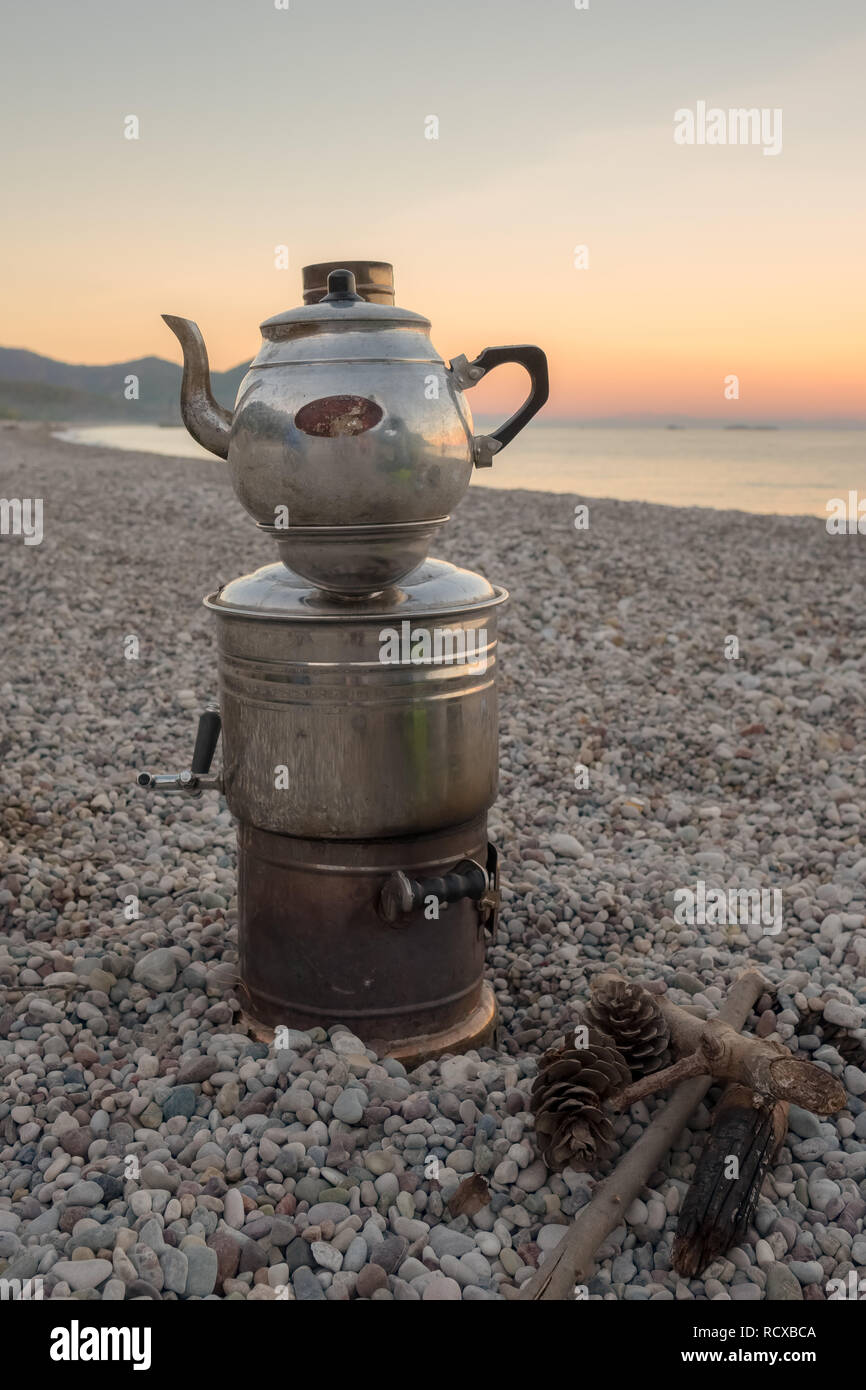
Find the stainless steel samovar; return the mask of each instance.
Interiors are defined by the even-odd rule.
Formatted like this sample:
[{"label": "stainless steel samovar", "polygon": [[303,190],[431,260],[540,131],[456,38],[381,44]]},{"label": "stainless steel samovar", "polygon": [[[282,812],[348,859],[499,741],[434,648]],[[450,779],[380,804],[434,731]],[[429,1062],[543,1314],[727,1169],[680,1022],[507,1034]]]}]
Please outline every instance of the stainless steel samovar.
[{"label": "stainless steel samovar", "polygon": [[[346,1023],[367,1043],[407,1061],[483,1044],[495,1028],[495,999],[483,978],[485,930],[493,930],[498,904],[497,854],[487,838],[487,812],[498,791],[498,730],[496,688],[497,613],[508,594],[470,571],[427,557],[430,540],[467,489],[473,466],[486,466],[548,399],[544,352],[528,345],[487,349],[470,363],[463,355],[446,364],[429,341],[429,320],[394,306],[392,267],[382,262],[333,262],[304,269],[304,305],[264,322],[262,348],[241,384],[233,414],[218,405],[211,395],[206,349],[194,322],[165,316],[184,348],[181,412],[192,437],[228,461],[237,496],[264,532],[274,537],[281,560],[233,581],[205,600],[219,628],[220,707],[202,715],[190,770],[174,775],[141,774],[139,782],[158,791],[222,790],[238,824],[240,976],[246,1012],[257,1031]],[[531,394],[519,412],[495,433],[475,436],[464,393],[495,365],[520,362],[531,375]],[[209,772],[222,733],[222,774]]]}]

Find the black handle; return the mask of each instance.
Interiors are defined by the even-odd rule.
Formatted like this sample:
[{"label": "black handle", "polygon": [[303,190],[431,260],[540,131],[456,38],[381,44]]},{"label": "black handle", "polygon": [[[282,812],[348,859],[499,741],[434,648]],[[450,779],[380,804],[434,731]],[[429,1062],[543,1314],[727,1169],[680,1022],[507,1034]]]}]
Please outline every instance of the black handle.
[{"label": "black handle", "polygon": [[549,378],[547,358],[543,350],[534,345],[511,345],[484,349],[474,361],[468,364],[469,375],[475,375],[476,370],[481,369],[477,381],[490,370],[505,363],[516,363],[524,367],[530,377],[531,385],[530,393],[522,407],[497,430],[485,436],[489,440],[496,441],[500,449],[506,446],[525,426],[547,401],[549,394]]},{"label": "black handle", "polygon": [[209,771],[221,732],[221,716],[217,709],[208,709],[200,715],[191,765],[191,771],[196,774],[205,774]]},{"label": "black handle", "polygon": [[487,889],[487,875],[480,866],[469,861],[464,861],[444,876],[427,878],[420,880],[411,880],[413,888],[414,906],[418,907],[423,906],[425,899],[430,896],[435,896],[442,902],[452,903],[465,898],[477,901]]},{"label": "black handle", "polygon": [[380,898],[380,912],[386,921],[393,922],[399,917],[423,906],[428,897],[434,896],[441,902],[451,903],[467,898],[478,902],[488,890],[489,882],[488,875],[482,867],[470,860],[463,860],[452,871],[443,876],[416,880],[399,871],[391,875],[382,888]]}]

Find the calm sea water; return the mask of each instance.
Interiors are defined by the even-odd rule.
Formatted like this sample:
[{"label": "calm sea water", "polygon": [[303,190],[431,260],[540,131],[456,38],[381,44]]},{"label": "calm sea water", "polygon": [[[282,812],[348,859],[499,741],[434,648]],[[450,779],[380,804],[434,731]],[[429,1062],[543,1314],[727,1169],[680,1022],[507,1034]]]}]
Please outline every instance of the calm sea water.
[{"label": "calm sea water", "polygon": [[[497,457],[492,468],[475,471],[473,485],[510,489],[524,488],[596,498],[612,498],[684,506],[702,506],[762,513],[827,515],[827,500],[856,491],[866,496],[866,430],[754,430],[635,428],[603,428],[535,424]],[[104,425],[68,430],[58,436],[71,441],[178,456],[215,458],[199,447],[181,427]]]}]

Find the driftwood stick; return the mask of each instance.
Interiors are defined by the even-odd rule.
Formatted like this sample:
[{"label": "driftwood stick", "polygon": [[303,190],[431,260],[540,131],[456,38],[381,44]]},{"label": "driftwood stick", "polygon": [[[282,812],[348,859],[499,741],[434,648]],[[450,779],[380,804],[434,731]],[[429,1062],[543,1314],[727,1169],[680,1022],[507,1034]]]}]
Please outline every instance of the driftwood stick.
[{"label": "driftwood stick", "polygon": [[[541,1267],[523,1286],[518,1295],[519,1300],[571,1300],[575,1283],[585,1283],[591,1274],[595,1253],[607,1235],[622,1221],[624,1212],[638,1194],[684,1127],[690,1115],[712,1084],[711,1076],[702,1076],[682,1083],[642,1136],[629,1150],[609,1177],[597,1186],[589,1203],[578,1212],[568,1232]],[[758,970],[748,969],[735,981],[717,1017],[734,1029],[741,1029],[758,999],[768,985]]]},{"label": "driftwood stick", "polygon": [[817,1114],[832,1114],[845,1106],[846,1090],[830,1073],[810,1062],[795,1058],[777,1035],[761,1039],[741,1032],[725,1023],[721,1015],[707,1021],[700,1021],[662,996],[657,1002],[662,1013],[669,1023],[672,1039],[678,1052],[685,1053],[702,1049],[707,1062],[707,1070],[717,1079],[738,1082],[765,1096],[794,1103]]},{"label": "driftwood stick", "polygon": [[611,1107],[618,1111],[623,1111],[645,1096],[671,1087],[696,1076],[709,1074],[706,1060],[701,1052],[695,1052],[681,1058],[670,1066],[661,1070],[649,1073],[616,1093],[610,1100]]},{"label": "driftwood stick", "polygon": [[795,1058],[777,1035],[761,1038],[742,1033],[725,1021],[721,1014],[706,1020],[697,1017],[662,996],[656,1003],[669,1028],[672,1049],[679,1059],[673,1066],[648,1074],[609,1098],[613,1109],[623,1110],[645,1096],[664,1089],[687,1077],[705,1074],[719,1080],[739,1083],[774,1101],[789,1101],[820,1115],[835,1113],[846,1104],[846,1089],[829,1072],[811,1062]]}]

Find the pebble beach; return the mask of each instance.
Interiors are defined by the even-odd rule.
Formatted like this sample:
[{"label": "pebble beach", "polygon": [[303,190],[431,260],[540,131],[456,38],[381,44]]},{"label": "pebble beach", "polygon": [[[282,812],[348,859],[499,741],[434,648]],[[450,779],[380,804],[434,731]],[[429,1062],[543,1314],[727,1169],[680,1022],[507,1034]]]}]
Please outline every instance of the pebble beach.
[{"label": "pebble beach", "polygon": [[[47,427],[0,423],[0,498],[43,498],[44,540],[0,539],[0,1280],[41,1278],[46,1299],[483,1301],[514,1299],[617,1160],[641,1135],[665,1097],[650,1096],[615,1121],[620,1153],[591,1173],[548,1172],[536,1145],[528,1098],[541,1053],[578,1024],[592,975],[611,968],[710,1016],[748,965],[762,970],[768,985],[748,1026],[828,1068],[845,1086],[847,1107],[825,1120],[792,1106],[789,1131],[742,1242],[692,1280],[673,1272],[670,1257],[679,1212],[710,1124],[715,1088],[600,1250],[587,1297],[606,1300],[826,1300],[831,1280],[866,1279],[866,705],[866,615],[862,537],[829,535],[822,521],[473,487],[434,550],[510,589],[500,640],[501,787],[490,825],[502,857],[502,911],[487,963],[502,1018],[496,1045],[414,1069],[373,1053],[344,1026],[291,1034],[282,1050],[254,1040],[238,1019],[235,823],[215,792],[193,801],[141,791],[135,773],[187,766],[199,710],[217,694],[216,638],[201,597],[276,556],[237,503],[220,464],[57,442]],[[675,893],[706,887],[778,891],[781,927],[675,920]],[[470,1174],[486,1180],[490,1202],[454,1216],[448,1200]],[[588,526],[575,528],[575,503],[588,507]]]}]

